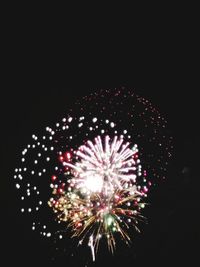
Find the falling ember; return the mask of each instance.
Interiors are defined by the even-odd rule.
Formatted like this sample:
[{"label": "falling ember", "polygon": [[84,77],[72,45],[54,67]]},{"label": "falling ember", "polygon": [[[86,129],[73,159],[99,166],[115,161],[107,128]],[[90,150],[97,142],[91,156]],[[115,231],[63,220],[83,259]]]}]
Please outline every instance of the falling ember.
[{"label": "falling ember", "polygon": [[[154,107],[147,100],[134,94],[132,90],[121,89],[103,90],[73,104],[73,108],[68,111],[67,115],[53,126],[45,128],[45,132],[40,135],[32,134],[32,140],[22,151],[22,157],[14,175],[15,185],[20,195],[21,203],[20,211],[32,219],[31,229],[40,233],[42,237],[47,238],[59,244],[67,238],[67,233],[79,244],[90,248],[93,261],[95,261],[100,241],[105,239],[109,250],[113,253],[120,236],[127,245],[132,239],[132,232],[139,231],[141,221],[146,221],[141,210],[145,208],[150,187],[165,177],[169,159],[172,153],[172,138],[166,130],[166,121]],[[52,220],[42,216],[43,212],[49,212]]]}]

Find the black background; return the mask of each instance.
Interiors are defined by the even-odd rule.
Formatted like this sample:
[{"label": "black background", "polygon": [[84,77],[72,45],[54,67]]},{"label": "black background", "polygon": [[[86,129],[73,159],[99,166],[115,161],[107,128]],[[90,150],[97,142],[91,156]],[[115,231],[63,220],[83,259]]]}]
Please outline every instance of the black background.
[{"label": "black background", "polygon": [[102,266],[108,264],[112,266],[133,266],[139,263],[141,267],[147,264],[159,266],[176,265],[187,263],[193,266],[198,256],[200,236],[199,225],[199,122],[199,99],[198,95],[199,85],[197,63],[196,35],[190,28],[169,26],[162,27],[153,32],[150,27],[136,35],[135,30],[120,34],[101,36],[91,34],[87,37],[83,32],[78,34],[76,30],[72,30],[73,35],[65,35],[66,42],[59,38],[56,31],[48,36],[42,33],[32,34],[33,26],[28,27],[28,31],[18,31],[13,24],[7,49],[3,75],[6,82],[1,92],[2,142],[2,178],[1,194],[3,198],[1,219],[4,225],[1,229],[2,235],[3,255],[8,267],[12,261],[17,265],[25,266],[42,265],[56,266],[61,263],[67,266],[79,266],[78,263],[70,265],[65,258],[52,262],[49,246],[33,233],[20,213],[16,190],[12,179],[18,156],[34,130],[48,125],[49,121],[53,122],[62,117],[68,106],[77,98],[102,88],[113,88],[123,86],[133,89],[140,95],[150,100],[169,121],[169,127],[174,138],[174,154],[169,173],[168,179],[155,189],[152,199],[152,205],[151,210],[147,211],[149,218],[149,224],[144,227],[144,234],[136,241],[137,247],[130,249],[121,249],[114,257],[110,257],[103,251],[96,266]]}]

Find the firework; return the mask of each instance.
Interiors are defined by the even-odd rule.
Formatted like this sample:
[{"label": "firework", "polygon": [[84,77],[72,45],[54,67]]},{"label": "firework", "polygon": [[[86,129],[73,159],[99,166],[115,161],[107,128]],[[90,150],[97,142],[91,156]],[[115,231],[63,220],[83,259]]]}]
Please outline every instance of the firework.
[{"label": "firework", "polygon": [[131,222],[135,229],[138,230],[136,224],[139,218],[142,218],[139,211],[145,204],[140,202],[142,198],[146,196],[147,186],[142,190],[137,187],[136,178],[141,175],[141,168],[140,161],[136,155],[138,155],[138,150],[135,144],[132,149],[128,148],[129,144],[128,142],[124,144],[123,136],[118,139],[116,135],[111,141],[108,135],[104,137],[104,146],[100,136],[95,138],[95,144],[89,141],[84,145],[79,147],[77,151],[74,151],[75,159],[75,163],[72,165],[72,156],[68,153],[66,157],[62,157],[63,164],[64,168],[70,169],[66,173],[66,179],[68,183],[67,189],[59,188],[54,191],[55,197],[50,199],[49,204],[57,215],[58,220],[68,222],[67,226],[72,229],[73,235],[84,239],[88,239],[88,245],[90,245],[92,252],[97,249],[99,241],[102,235],[106,236],[109,249],[113,251],[115,244],[114,232],[119,232],[124,240],[129,241],[130,239],[124,228],[129,228]]},{"label": "firework", "polygon": [[[113,253],[116,246],[118,236],[128,244],[131,240],[130,229],[139,231],[139,221],[144,221],[142,210],[146,204],[146,200],[150,186],[159,180],[164,178],[172,149],[171,138],[166,129],[166,122],[156,109],[146,100],[136,95],[132,91],[118,89],[114,90],[104,90],[84,98],[73,105],[73,109],[69,110],[66,117],[51,127],[46,127],[44,134],[40,136],[35,134],[32,137],[33,141],[23,149],[20,167],[15,169],[16,188],[21,192],[22,207],[20,212],[32,214],[32,230],[37,230],[45,237],[54,239],[57,234],[60,240],[65,237],[65,232],[71,233],[71,237],[79,241],[77,245],[86,244],[90,247],[93,260],[95,260],[100,240],[105,238],[109,250]],[[48,220],[41,214],[48,211]],[[52,225],[54,219],[57,223]]]}]

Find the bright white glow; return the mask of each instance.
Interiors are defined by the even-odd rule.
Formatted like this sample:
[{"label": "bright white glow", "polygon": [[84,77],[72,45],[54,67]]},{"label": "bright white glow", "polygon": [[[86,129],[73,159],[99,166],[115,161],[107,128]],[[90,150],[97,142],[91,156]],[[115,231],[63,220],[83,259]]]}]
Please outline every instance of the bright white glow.
[{"label": "bright white glow", "polygon": [[18,184],[16,184],[16,188],[19,189],[20,187],[20,185]]},{"label": "bright white glow", "polygon": [[98,175],[93,175],[95,176],[90,176],[86,177],[84,185],[87,189],[93,192],[101,192],[103,185],[103,181],[102,176]]}]

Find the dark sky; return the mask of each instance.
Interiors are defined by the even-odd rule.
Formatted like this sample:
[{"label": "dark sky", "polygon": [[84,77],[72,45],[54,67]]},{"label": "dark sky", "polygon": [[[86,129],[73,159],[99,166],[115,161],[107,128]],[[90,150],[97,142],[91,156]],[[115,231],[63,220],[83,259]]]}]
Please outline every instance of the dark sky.
[{"label": "dark sky", "polygon": [[[169,127],[174,137],[174,157],[172,161],[168,180],[158,187],[153,198],[153,203],[148,226],[138,242],[138,247],[134,250],[123,249],[114,257],[101,256],[96,266],[102,266],[108,263],[112,266],[133,266],[137,265],[144,266],[148,264],[158,266],[195,262],[197,258],[200,238],[199,223],[199,154],[199,100],[198,96],[199,82],[197,78],[196,60],[191,47],[183,46],[181,40],[158,45],[152,44],[135,47],[126,47],[116,48],[115,45],[107,47],[103,41],[97,48],[87,47],[67,47],[67,56],[61,52],[54,53],[45,45],[16,46],[14,52],[10,51],[9,71],[6,76],[6,87],[1,92],[2,122],[3,126],[1,130],[3,134],[2,143],[3,158],[2,165],[2,184],[1,189],[5,211],[1,214],[6,226],[2,227],[4,254],[8,263],[13,260],[17,266],[47,265],[58,266],[49,260],[50,251],[44,242],[34,235],[18,211],[19,205],[12,178],[17,158],[23,145],[27,143],[34,129],[43,127],[61,117],[67,108],[76,98],[102,88],[111,88],[123,86],[134,89],[138,94],[150,100],[169,121]],[[61,262],[67,266],[71,266],[63,258]]]}]

